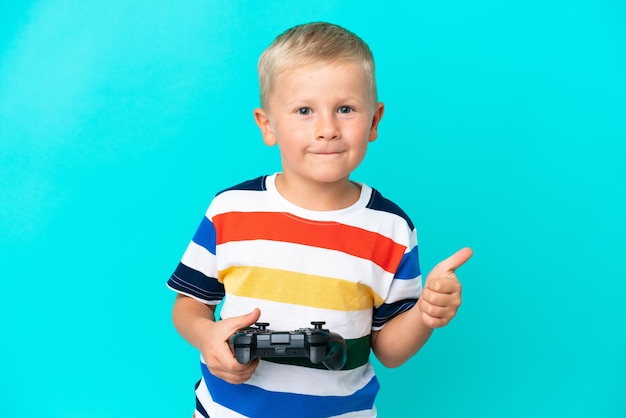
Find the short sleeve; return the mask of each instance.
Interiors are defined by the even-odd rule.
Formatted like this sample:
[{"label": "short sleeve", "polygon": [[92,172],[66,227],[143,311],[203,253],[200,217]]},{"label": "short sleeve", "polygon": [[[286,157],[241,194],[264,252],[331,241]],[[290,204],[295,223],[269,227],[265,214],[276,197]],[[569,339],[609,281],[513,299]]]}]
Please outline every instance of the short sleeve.
[{"label": "short sleeve", "polygon": [[399,264],[384,303],[379,306],[374,308],[372,329],[375,331],[380,329],[390,320],[396,316],[411,309],[416,303],[422,292],[422,279],[419,261],[416,233],[415,228],[411,232],[410,244],[401,261]]},{"label": "short sleeve", "polygon": [[225,293],[223,284],[217,280],[216,257],[216,235],[214,225],[206,215],[200,224],[177,267],[167,282],[167,286],[174,291],[191,297],[209,305],[217,305],[223,298]]}]

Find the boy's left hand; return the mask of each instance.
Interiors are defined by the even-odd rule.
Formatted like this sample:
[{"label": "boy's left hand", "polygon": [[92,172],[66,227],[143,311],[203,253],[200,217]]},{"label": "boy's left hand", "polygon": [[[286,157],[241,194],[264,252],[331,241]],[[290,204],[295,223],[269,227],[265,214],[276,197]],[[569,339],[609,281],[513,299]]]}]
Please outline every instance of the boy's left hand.
[{"label": "boy's left hand", "polygon": [[449,323],[455,315],[461,303],[461,291],[462,287],[455,273],[456,269],[463,265],[472,255],[472,250],[469,248],[463,248],[448,258],[442,261],[433,268],[426,278],[423,291],[417,305],[421,312],[422,320],[427,327],[434,328],[443,327]]}]

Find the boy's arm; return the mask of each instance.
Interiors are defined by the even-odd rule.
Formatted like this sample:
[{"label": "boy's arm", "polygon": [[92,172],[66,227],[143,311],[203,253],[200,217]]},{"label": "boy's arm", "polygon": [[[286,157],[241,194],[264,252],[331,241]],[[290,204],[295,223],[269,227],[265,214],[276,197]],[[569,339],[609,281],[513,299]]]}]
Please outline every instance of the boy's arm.
[{"label": "boy's arm", "polygon": [[426,342],[432,333],[433,328],[443,327],[449,323],[455,315],[461,303],[461,285],[454,271],[465,263],[472,255],[471,249],[464,248],[440,263],[428,274],[422,294],[418,302],[409,310],[388,321],[382,329],[372,333],[372,348],[377,358],[387,367],[397,367],[401,365],[414,355]]},{"label": "boy's arm", "polygon": [[260,311],[256,309],[248,314],[223,320],[216,322],[214,316],[215,306],[210,306],[182,294],[178,294],[174,303],[172,314],[173,322],[176,329],[183,338],[202,353],[205,363],[212,374],[230,383],[243,383],[251,377],[258,364],[258,358],[247,365],[243,365],[237,362],[228,345],[227,340],[237,331],[253,324],[260,318]]}]

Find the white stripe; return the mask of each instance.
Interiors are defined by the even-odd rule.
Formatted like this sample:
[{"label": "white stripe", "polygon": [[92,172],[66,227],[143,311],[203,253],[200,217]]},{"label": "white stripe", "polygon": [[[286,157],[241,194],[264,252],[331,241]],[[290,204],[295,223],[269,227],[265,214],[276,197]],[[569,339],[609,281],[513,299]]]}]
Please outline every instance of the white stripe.
[{"label": "white stripe", "polygon": [[407,252],[414,248],[414,247],[418,245],[417,233],[416,229],[411,230],[411,234],[409,240],[409,247],[407,251]]},{"label": "white stripe", "polygon": [[[265,390],[316,396],[349,396],[366,386],[374,377],[374,371],[370,363],[366,364],[356,369],[335,371],[316,369],[273,363],[261,360],[252,377],[244,384],[260,387]],[[313,382],[324,382],[323,386]],[[332,378],[328,377],[332,373]]]},{"label": "white stripe", "polygon": [[219,245],[217,249],[219,261],[218,271],[233,266],[242,265],[243,261],[242,254],[245,254],[245,265],[284,270],[333,278],[338,278],[356,283],[362,283],[370,287],[379,295],[384,297],[393,278],[393,273],[387,272],[370,260],[357,257],[338,251],[297,244],[275,241],[256,240],[252,241],[237,241]]},{"label": "white stripe", "polygon": [[200,272],[209,277],[216,277],[216,263],[215,256],[206,249],[192,241],[191,240],[181,260],[184,265]]},{"label": "white stripe", "polygon": [[261,300],[227,294],[221,309],[220,316],[225,319],[250,313],[257,307],[261,310],[261,316],[258,322],[269,322],[271,330],[280,331],[291,331],[303,328],[312,327],[311,321],[326,321],[324,327],[340,335],[345,339],[355,339],[371,334],[372,310],[368,309],[360,311],[341,311],[322,309]]},{"label": "white stripe", "polygon": [[389,290],[388,294],[384,295],[385,303],[391,303],[406,299],[415,299],[422,295],[422,284],[421,275],[416,278],[409,280],[395,280]]}]

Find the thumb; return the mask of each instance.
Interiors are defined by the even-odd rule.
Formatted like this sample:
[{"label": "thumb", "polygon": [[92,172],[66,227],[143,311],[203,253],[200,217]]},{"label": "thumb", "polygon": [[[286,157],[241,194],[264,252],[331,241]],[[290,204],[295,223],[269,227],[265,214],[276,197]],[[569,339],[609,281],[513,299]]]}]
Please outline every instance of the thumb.
[{"label": "thumb", "polygon": [[455,253],[446,259],[437,264],[431,271],[429,275],[438,276],[447,276],[453,273],[466,262],[472,257],[473,252],[470,247],[465,247]]},{"label": "thumb", "polygon": [[233,317],[223,320],[224,322],[228,322],[229,328],[234,332],[239,330],[250,326],[257,322],[260,317],[261,313],[259,308],[255,308],[252,312],[239,316]]}]

